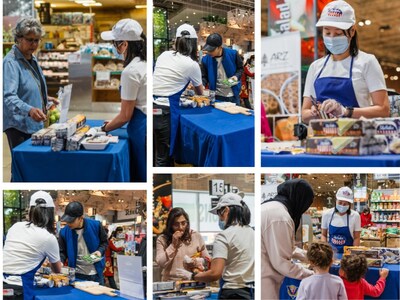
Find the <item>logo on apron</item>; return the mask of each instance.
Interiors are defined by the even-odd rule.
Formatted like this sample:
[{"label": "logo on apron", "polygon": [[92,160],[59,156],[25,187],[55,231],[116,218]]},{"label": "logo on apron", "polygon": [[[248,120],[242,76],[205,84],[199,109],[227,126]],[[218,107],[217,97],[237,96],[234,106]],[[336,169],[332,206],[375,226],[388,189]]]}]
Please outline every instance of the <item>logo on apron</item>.
[{"label": "logo on apron", "polygon": [[337,245],[342,246],[346,244],[346,238],[342,235],[333,235],[331,239],[331,241],[333,245]]},{"label": "logo on apron", "polygon": [[287,290],[288,294],[291,299],[295,299],[297,296],[298,287],[294,285],[289,285],[288,287],[287,285]]}]

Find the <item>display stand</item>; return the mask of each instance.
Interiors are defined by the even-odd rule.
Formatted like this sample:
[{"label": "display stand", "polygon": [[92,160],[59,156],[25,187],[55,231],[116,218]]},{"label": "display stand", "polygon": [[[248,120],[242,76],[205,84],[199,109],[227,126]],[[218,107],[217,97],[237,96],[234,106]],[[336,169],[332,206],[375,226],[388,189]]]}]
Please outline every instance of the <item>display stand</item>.
[{"label": "display stand", "polygon": [[110,83],[104,86],[100,86],[98,83],[99,77],[101,73],[109,73],[107,74],[108,79],[104,80],[109,82],[116,78],[119,83],[121,76],[122,70],[118,70],[112,71],[108,70],[97,72],[93,71],[93,67],[98,63],[101,63],[102,65],[106,65],[111,62],[115,64],[122,63],[119,59],[108,56],[93,56],[92,59],[92,102],[120,102],[119,84],[117,85],[110,86]]}]

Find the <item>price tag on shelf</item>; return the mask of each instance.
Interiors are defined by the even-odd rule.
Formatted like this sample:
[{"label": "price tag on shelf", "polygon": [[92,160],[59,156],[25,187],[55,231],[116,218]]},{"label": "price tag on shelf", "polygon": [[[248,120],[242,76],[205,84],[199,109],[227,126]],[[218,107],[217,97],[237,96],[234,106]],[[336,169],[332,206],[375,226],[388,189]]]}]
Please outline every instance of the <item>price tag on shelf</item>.
[{"label": "price tag on shelf", "polygon": [[220,196],[224,195],[224,189],[225,185],[224,184],[224,180],[216,179],[214,179],[209,181],[209,191],[210,195],[215,196]]},{"label": "price tag on shelf", "polygon": [[99,81],[110,81],[110,71],[96,71],[96,80]]}]

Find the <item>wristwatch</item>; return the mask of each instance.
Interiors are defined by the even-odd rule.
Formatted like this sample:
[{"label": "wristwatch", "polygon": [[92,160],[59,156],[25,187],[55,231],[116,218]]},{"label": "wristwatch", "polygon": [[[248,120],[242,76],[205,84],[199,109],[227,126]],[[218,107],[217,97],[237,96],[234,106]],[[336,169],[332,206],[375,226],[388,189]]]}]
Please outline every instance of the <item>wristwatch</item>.
[{"label": "wristwatch", "polygon": [[104,122],[102,126],[101,127],[101,131],[106,132],[105,128],[108,123],[109,122]]},{"label": "wristwatch", "polygon": [[354,110],[354,107],[346,107],[347,112],[348,111],[344,117],[349,118],[351,118],[353,114]]}]

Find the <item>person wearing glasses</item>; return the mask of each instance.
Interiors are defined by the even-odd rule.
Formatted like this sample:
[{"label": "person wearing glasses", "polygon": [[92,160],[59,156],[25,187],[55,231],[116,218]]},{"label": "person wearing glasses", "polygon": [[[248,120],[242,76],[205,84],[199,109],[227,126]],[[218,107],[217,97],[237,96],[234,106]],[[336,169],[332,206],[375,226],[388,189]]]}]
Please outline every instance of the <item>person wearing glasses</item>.
[{"label": "person wearing glasses", "polygon": [[130,157],[131,163],[131,181],[136,182],[145,182],[147,177],[146,172],[146,99],[147,77],[146,48],[146,37],[140,24],[136,21],[132,19],[122,19],[115,24],[111,31],[101,32],[101,39],[112,42],[118,53],[123,55],[124,63],[124,69],[121,75],[121,84],[120,88],[121,104],[121,109],[117,116],[113,118],[110,122],[105,122],[102,127],[103,131],[108,132],[121,127],[128,122],[128,135],[131,148],[131,153]]},{"label": "person wearing glasses", "polygon": [[213,245],[213,255],[210,268],[204,272],[195,272],[191,273],[184,270],[178,270],[180,275],[186,279],[190,279],[201,282],[210,282],[220,280],[220,289],[218,299],[254,299],[254,267],[255,263],[254,256],[254,230],[250,227],[251,213],[248,207],[240,194],[231,193],[227,193],[220,198],[218,204],[209,212],[219,217],[219,226],[222,231],[215,238]]},{"label": "person wearing glasses", "polygon": [[34,54],[38,49],[41,38],[45,33],[39,21],[33,18],[26,18],[19,21],[13,31],[13,35],[15,44],[10,51],[4,58],[3,63],[3,130],[7,137],[9,146],[11,150],[26,140],[30,138],[33,133],[43,128],[47,112],[46,107],[48,102],[58,103],[57,99],[47,95],[47,88],[45,78],[36,58]]},{"label": "person wearing glasses", "polygon": [[172,209],[169,213],[165,230],[158,238],[156,244],[156,261],[162,270],[162,281],[173,281],[180,280],[183,278],[177,274],[177,269],[184,269],[184,259],[185,255],[191,257],[196,254],[201,256],[201,257],[209,259],[209,255],[204,242],[200,234],[190,228],[189,216],[183,208],[177,207]]}]

